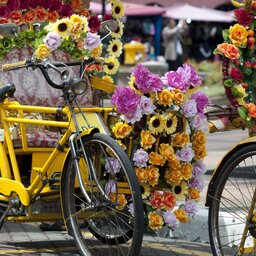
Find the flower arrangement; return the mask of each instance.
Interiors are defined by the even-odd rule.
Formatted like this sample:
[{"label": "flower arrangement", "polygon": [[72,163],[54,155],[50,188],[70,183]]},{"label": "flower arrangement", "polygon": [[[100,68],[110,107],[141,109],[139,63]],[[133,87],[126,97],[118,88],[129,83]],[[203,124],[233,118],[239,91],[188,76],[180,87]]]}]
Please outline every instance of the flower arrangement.
[{"label": "flower arrangement", "polygon": [[[103,78],[113,83],[112,77],[108,76],[116,73],[119,68],[119,62],[117,58],[122,54],[122,43],[120,39],[123,33],[123,24],[120,20],[124,14],[123,6],[120,0],[111,0],[112,8],[112,15],[106,15],[101,19],[97,16],[92,14],[83,6],[83,0],[73,0],[64,3],[59,0],[49,1],[30,1],[8,0],[6,4],[0,5],[0,17],[2,13],[2,19],[7,19],[7,22],[13,22],[17,24],[22,24],[26,23],[31,25],[30,29],[18,32],[18,37],[14,37],[6,36],[0,40],[0,59],[5,53],[10,51],[14,47],[22,48],[28,46],[36,49],[34,55],[37,59],[43,59],[47,57],[55,50],[60,50],[71,55],[72,58],[79,60],[99,56],[104,57],[106,61],[111,64],[103,67],[100,65],[88,65],[85,72],[97,72],[102,71],[106,74]],[[101,22],[110,19],[114,20],[118,23],[117,30],[112,32],[110,42],[103,42],[99,34],[99,30]],[[19,21],[11,18],[3,17],[3,12],[1,12],[1,8],[9,10],[7,13],[12,13],[9,6],[15,6],[13,11],[22,14]],[[40,30],[31,29],[36,21],[42,22]],[[29,21],[26,15],[29,12],[34,12]],[[41,17],[39,10],[45,10],[45,15]],[[59,15],[48,15],[54,12]]]},{"label": "flower arrangement", "polygon": [[213,53],[222,55],[225,59],[223,65],[223,75],[224,84],[227,96],[231,103],[238,111],[245,124],[250,127],[252,131],[256,131],[256,117],[255,93],[256,66],[255,43],[255,33],[254,31],[256,23],[255,19],[256,9],[256,4],[255,0],[244,0],[244,2],[240,3],[236,1],[232,1],[234,5],[239,8],[234,10],[234,16],[236,23],[228,29],[223,30],[223,34],[224,42],[218,45]]},{"label": "flower arrangement", "polygon": [[112,97],[112,103],[116,108],[118,119],[112,128],[113,135],[121,146],[125,149],[133,162],[136,175],[141,187],[146,211],[146,217],[149,228],[156,231],[160,230],[163,226],[167,226],[171,229],[175,229],[179,223],[187,223],[197,210],[197,204],[200,200],[200,193],[203,188],[202,176],[206,170],[203,160],[206,155],[206,137],[204,132],[207,128],[208,124],[204,111],[206,106],[210,105],[210,101],[204,93],[197,89],[201,83],[201,79],[191,65],[184,64],[175,71],[168,72],[162,77],[152,73],[140,63],[137,67],[133,68],[129,82],[129,86],[123,87],[117,87]]}]

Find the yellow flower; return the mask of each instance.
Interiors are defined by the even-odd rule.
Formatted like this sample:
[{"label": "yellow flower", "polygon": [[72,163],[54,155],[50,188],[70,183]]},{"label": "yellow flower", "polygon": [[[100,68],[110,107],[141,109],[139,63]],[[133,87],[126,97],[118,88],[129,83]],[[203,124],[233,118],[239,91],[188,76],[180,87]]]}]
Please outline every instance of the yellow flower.
[{"label": "yellow flower", "polygon": [[199,130],[198,129],[194,135],[193,134],[192,140],[192,144],[196,146],[197,145],[202,145],[206,143],[206,136],[204,132]]},{"label": "yellow flower", "polygon": [[248,95],[245,88],[240,84],[238,85],[236,85],[232,86],[232,93],[236,99],[239,104],[239,105],[243,105],[245,104],[244,99],[244,98],[248,96]]},{"label": "yellow flower", "polygon": [[194,145],[193,147],[195,154],[195,155],[194,159],[198,161],[201,160],[203,160],[206,156],[207,154],[206,149],[204,145],[202,146],[197,145],[196,148]]},{"label": "yellow flower", "polygon": [[80,36],[82,32],[87,32],[88,28],[88,21],[86,17],[81,16],[74,14],[72,15],[71,15],[69,19],[70,21],[70,27],[71,25],[70,31],[73,35]]},{"label": "yellow flower", "polygon": [[174,194],[177,200],[181,200],[186,198],[185,197],[188,193],[188,186],[186,182],[182,181],[180,184],[176,185],[173,186],[172,191]]},{"label": "yellow flower", "polygon": [[119,19],[123,17],[124,15],[124,8],[122,3],[121,2],[121,1],[116,0],[118,1],[113,1],[112,4],[112,17],[115,19]]},{"label": "yellow flower", "polygon": [[178,121],[177,116],[171,113],[169,114],[168,115],[166,121],[166,123],[165,132],[170,135],[171,134],[175,132],[177,127]]},{"label": "yellow flower", "polygon": [[146,183],[148,180],[148,171],[147,173],[146,169],[142,168],[135,168],[136,178],[137,176],[138,181],[141,185],[141,183]]},{"label": "yellow flower", "polygon": [[153,186],[153,187],[158,184],[158,180],[160,175],[159,173],[159,169],[156,167],[152,165],[151,165],[147,167],[146,166],[146,170],[148,175],[148,181],[149,185]]},{"label": "yellow flower", "polygon": [[175,133],[175,134],[172,139],[172,145],[175,147],[183,147],[187,144],[189,143],[189,135],[184,132],[180,133]]},{"label": "yellow flower", "polygon": [[59,35],[60,36],[64,38],[65,37],[70,35],[71,27],[71,26],[70,22],[68,18],[64,18],[64,19],[59,20],[55,23],[53,24],[54,28],[54,29]]},{"label": "yellow flower", "polygon": [[163,90],[159,93],[157,94],[158,102],[159,104],[164,105],[170,105],[172,102],[172,93],[166,89]]},{"label": "yellow flower", "polygon": [[127,201],[125,195],[123,194],[110,193],[109,196],[110,200],[115,203],[117,203],[117,206],[116,204],[115,208],[120,211],[124,209],[127,204]]},{"label": "yellow flower", "polygon": [[162,133],[164,130],[166,126],[166,121],[165,117],[159,114],[154,115],[156,116],[151,117],[150,121],[149,122],[149,130],[150,130],[152,134],[157,135],[158,133]]},{"label": "yellow flower", "polygon": [[160,154],[164,156],[167,160],[170,160],[174,158],[175,157],[175,153],[173,147],[171,145],[162,143],[163,144],[160,144],[159,150]]},{"label": "yellow flower", "polygon": [[187,213],[184,209],[178,209],[173,212],[176,217],[180,222],[184,224],[188,222],[189,221],[189,217]]},{"label": "yellow flower", "polygon": [[200,191],[198,189],[194,188],[189,188],[188,190],[189,198],[198,202],[200,201]]},{"label": "yellow flower", "polygon": [[47,45],[43,44],[40,44],[36,50],[34,54],[35,54],[36,58],[43,60],[44,59],[49,56],[50,52],[50,49],[45,46]]},{"label": "yellow flower", "polygon": [[113,133],[115,134],[116,138],[124,138],[128,136],[132,130],[132,127],[130,126],[126,123],[121,122],[117,122],[113,128],[112,129]]},{"label": "yellow flower", "polygon": [[122,143],[122,141],[121,140],[117,140],[117,142],[125,152],[126,148],[127,149],[126,145]]},{"label": "yellow flower", "polygon": [[179,185],[183,177],[181,171],[177,170],[168,170],[167,172],[166,170],[165,176],[166,182],[171,185]]},{"label": "yellow flower", "polygon": [[152,148],[153,144],[155,143],[156,139],[151,133],[150,131],[146,130],[142,130],[140,135],[141,137],[141,145],[145,150],[148,149]]},{"label": "yellow flower", "polygon": [[164,224],[164,220],[163,220],[162,216],[161,216],[155,211],[151,212],[148,215],[149,224],[148,225],[150,229],[155,230],[160,230]]},{"label": "yellow flower", "polygon": [[151,153],[150,151],[149,158],[149,162],[154,165],[158,165],[163,166],[165,164],[166,160],[167,159],[163,158],[165,157],[157,153],[152,151]]},{"label": "yellow flower", "polygon": [[106,75],[102,77],[102,80],[106,81],[106,82],[114,84],[114,82],[113,78],[107,75]]},{"label": "yellow flower", "polygon": [[145,199],[149,197],[150,195],[151,189],[150,191],[150,186],[148,184],[142,183],[140,184],[142,199]]},{"label": "yellow flower", "polygon": [[96,48],[95,48],[90,51],[92,56],[94,57],[98,57],[101,56],[102,52],[103,45],[101,44]]},{"label": "yellow flower", "polygon": [[177,170],[181,168],[181,165],[179,160],[175,157],[176,158],[173,158],[167,161],[169,162],[167,163],[171,170]]},{"label": "yellow flower", "polygon": [[180,89],[175,89],[171,91],[172,95],[172,99],[175,104],[179,106],[181,106],[183,104],[184,100],[184,95],[181,91]]},{"label": "yellow flower", "polygon": [[246,45],[247,41],[248,32],[246,28],[237,23],[233,26],[230,26],[229,31],[229,37],[231,41],[235,46],[240,47]]},{"label": "yellow flower", "polygon": [[181,163],[181,168],[180,170],[183,176],[183,179],[187,180],[191,178],[192,176],[192,168],[193,170],[191,163],[183,163],[182,165]]},{"label": "yellow flower", "polygon": [[118,60],[116,58],[112,57],[107,57],[106,59],[105,57],[105,62],[109,64],[103,66],[105,67],[103,68],[105,73],[109,75],[113,75],[114,74],[118,71],[120,64]]},{"label": "yellow flower", "polygon": [[121,55],[122,51],[122,44],[119,39],[115,39],[111,40],[108,46],[107,51],[111,57],[112,56],[115,57],[119,57]]},{"label": "yellow flower", "polygon": [[124,24],[122,22],[118,21],[117,25],[118,23],[118,25],[117,29],[111,33],[111,36],[114,38],[121,38],[123,34],[123,32]]}]

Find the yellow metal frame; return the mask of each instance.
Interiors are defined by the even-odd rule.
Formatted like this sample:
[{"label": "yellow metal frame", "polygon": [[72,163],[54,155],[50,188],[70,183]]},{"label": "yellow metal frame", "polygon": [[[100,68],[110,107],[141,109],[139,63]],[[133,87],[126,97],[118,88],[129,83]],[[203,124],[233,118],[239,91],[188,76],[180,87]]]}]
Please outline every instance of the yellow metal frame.
[{"label": "yellow metal frame", "polygon": [[[58,148],[65,148],[66,143],[70,136],[74,130],[74,124],[72,123],[70,113],[67,107],[62,108],[48,107],[32,106],[20,105],[17,101],[11,102],[6,101],[0,105],[1,122],[4,130],[4,142],[0,142],[0,155],[1,159],[0,164],[0,200],[8,201],[9,196],[18,196],[21,203],[25,206],[29,206],[33,195],[37,192],[41,181],[44,177],[48,177],[48,173],[52,166],[61,159],[62,168],[64,164],[65,157],[69,149],[64,149],[64,157],[62,152],[56,148],[37,148],[28,146],[26,134],[26,124],[33,124],[45,126],[59,127],[65,129],[67,129],[58,142]],[[25,187],[22,183],[19,169],[16,157],[16,153],[32,153],[35,152],[48,152],[49,156],[41,167],[33,166],[31,167],[38,173],[34,177],[29,186]],[[87,123],[80,123],[81,130],[83,130],[82,135],[90,134],[94,128],[93,124],[96,120],[96,125],[102,126],[92,113],[103,113],[105,122],[107,119],[107,115],[114,109],[110,108],[81,108],[87,118],[90,118],[89,122],[91,126],[88,127]],[[46,120],[28,119],[24,117],[24,113],[62,114],[67,116],[67,121],[58,121]],[[19,124],[22,147],[17,149],[14,148],[9,128],[12,124]],[[6,114],[11,111],[15,111],[17,113],[17,117],[10,117]],[[58,218],[52,214],[52,218],[47,215],[40,218],[44,219]],[[99,129],[104,129],[104,127],[99,127]],[[74,110],[78,113],[78,109]],[[103,130],[102,132],[107,132]]]}]

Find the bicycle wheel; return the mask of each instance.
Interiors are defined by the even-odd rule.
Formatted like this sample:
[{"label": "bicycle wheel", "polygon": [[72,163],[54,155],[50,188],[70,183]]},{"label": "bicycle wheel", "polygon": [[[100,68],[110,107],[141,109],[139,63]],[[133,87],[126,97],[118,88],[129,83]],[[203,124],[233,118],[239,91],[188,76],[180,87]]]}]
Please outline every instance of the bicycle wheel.
[{"label": "bicycle wheel", "polygon": [[[112,256],[117,255],[134,256],[139,255],[143,236],[144,224],[143,208],[140,188],[137,179],[130,161],[125,153],[117,143],[109,136],[102,134],[91,134],[83,140],[86,153],[90,163],[86,165],[82,153],[79,160],[79,165],[83,183],[83,188],[79,187],[78,178],[74,166],[74,162],[72,158],[69,159],[66,166],[63,171],[63,200],[64,218],[70,232],[73,236],[81,255],[110,255]],[[89,177],[87,165],[94,169],[95,177]],[[88,192],[89,198],[87,200],[82,191],[84,189]]]},{"label": "bicycle wheel", "polygon": [[208,221],[209,229],[209,234],[213,255],[256,255],[256,246],[255,242],[256,234],[256,211],[255,207],[256,197],[256,144],[248,144],[241,148],[231,155],[220,171],[220,173],[214,183],[213,190],[209,207],[209,217]]}]

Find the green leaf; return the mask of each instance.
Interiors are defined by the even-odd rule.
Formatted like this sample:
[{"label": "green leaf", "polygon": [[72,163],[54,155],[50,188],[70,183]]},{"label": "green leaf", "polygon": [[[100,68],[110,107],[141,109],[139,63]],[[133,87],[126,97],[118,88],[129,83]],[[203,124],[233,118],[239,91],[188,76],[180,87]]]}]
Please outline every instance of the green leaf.
[{"label": "green leaf", "polygon": [[230,87],[234,85],[234,81],[232,79],[228,79],[224,81],[224,85],[228,87]]},{"label": "green leaf", "polygon": [[213,52],[213,54],[217,55],[215,54],[221,54],[216,47]]},{"label": "green leaf", "polygon": [[246,119],[248,116],[248,111],[246,107],[244,106],[239,106],[241,107],[237,107],[239,108],[237,109],[239,114],[242,119],[246,120]]},{"label": "green leaf", "polygon": [[222,35],[225,41],[229,41],[229,36],[230,32],[229,34],[229,29],[225,29],[222,31]]}]

